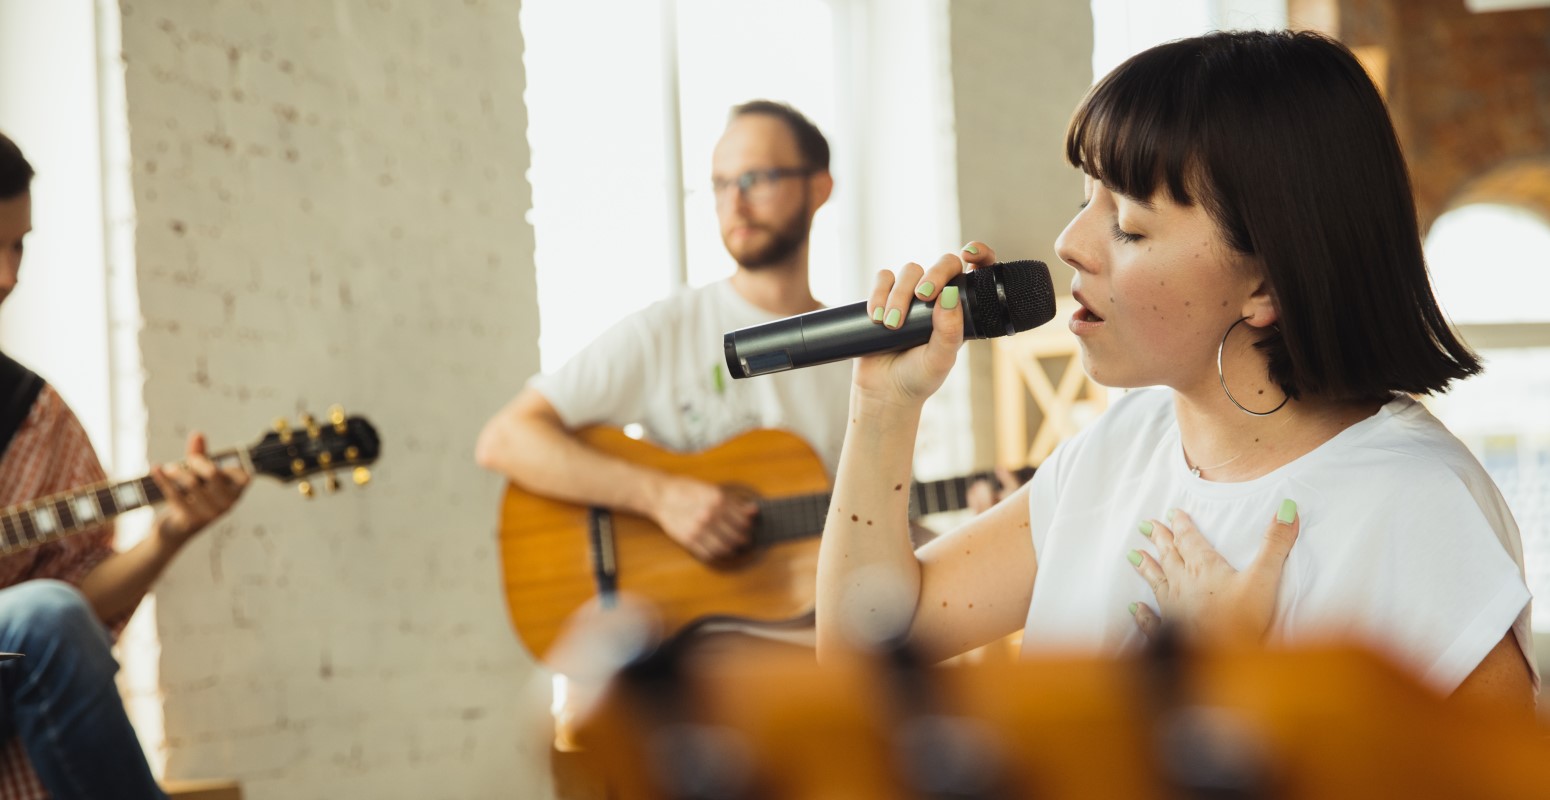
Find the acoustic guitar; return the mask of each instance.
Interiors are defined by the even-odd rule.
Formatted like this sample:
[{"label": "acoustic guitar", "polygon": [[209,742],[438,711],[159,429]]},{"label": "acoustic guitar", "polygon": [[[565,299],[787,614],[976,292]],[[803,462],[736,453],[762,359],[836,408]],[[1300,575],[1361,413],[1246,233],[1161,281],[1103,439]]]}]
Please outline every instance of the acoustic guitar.
[{"label": "acoustic guitar", "polygon": [[624,670],[576,733],[570,768],[589,779],[590,796],[622,800],[675,800],[686,797],[1006,800],[1012,798],[1276,798],[1280,800],[1385,797],[1546,798],[1545,765],[1550,762],[1550,728],[1514,708],[1449,700],[1359,642],[1269,648],[1156,648],[1126,657],[1048,653],[1025,659],[937,668],[900,653],[839,653],[822,663],[790,649],[743,648],[725,654],[710,668],[653,654],[651,663]]},{"label": "acoustic guitar", "polygon": [[[803,439],[782,430],[755,430],[716,447],[693,454],[674,453],[632,438],[615,428],[593,427],[578,433],[583,442],[603,453],[655,469],[749,491],[759,498],[750,551],[730,564],[709,565],[693,557],[650,520],[637,515],[577,505],[534,494],[512,483],[506,487],[500,518],[500,541],[508,609],[519,639],[536,658],[544,659],[569,617],[587,602],[623,591],[654,603],[668,635],[704,618],[736,617],[751,624],[778,624],[808,614],[814,605],[818,545],[830,498],[830,482],[820,459]],[[911,485],[911,517],[966,508],[968,488],[977,480],[994,477],[987,473]],[[1033,470],[1025,469],[1017,477],[1025,481]]]},{"label": "acoustic guitar", "polygon": [[[211,454],[210,458],[221,469],[239,464],[249,474],[266,476],[284,482],[300,481],[304,497],[314,494],[307,478],[323,472],[325,488],[332,492],[340,485],[333,471],[347,468],[358,485],[370,480],[366,466],[377,460],[381,447],[374,427],[362,416],[346,416],[341,408],[331,408],[329,421],[320,424],[307,415],[300,416],[300,428],[292,430],[284,420],[277,422],[275,429],[251,445]],[[166,499],[149,474],[139,478],[118,482],[107,481],[32,500],[0,511],[0,557],[29,548],[98,526],[119,515]]]}]

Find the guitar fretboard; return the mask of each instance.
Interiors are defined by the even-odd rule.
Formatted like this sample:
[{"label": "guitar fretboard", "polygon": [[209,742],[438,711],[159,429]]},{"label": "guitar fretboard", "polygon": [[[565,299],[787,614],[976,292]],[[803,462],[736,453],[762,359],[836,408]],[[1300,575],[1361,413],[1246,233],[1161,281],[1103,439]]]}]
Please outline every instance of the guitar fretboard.
[{"label": "guitar fretboard", "polygon": [[[760,513],[753,530],[755,544],[766,545],[813,536],[822,530],[832,495],[827,492],[759,501]],[[970,486],[980,480],[996,481],[993,473],[987,472],[929,482],[913,483],[910,488],[910,518],[942,512],[960,510],[968,507],[967,495]]]},{"label": "guitar fretboard", "polygon": [[[77,489],[44,497],[0,511],[0,556],[33,547],[67,535],[98,526],[119,515],[164,500],[164,495],[151,477],[147,476],[119,482],[106,481]],[[211,456],[218,466],[242,462],[242,455],[236,451]]]}]

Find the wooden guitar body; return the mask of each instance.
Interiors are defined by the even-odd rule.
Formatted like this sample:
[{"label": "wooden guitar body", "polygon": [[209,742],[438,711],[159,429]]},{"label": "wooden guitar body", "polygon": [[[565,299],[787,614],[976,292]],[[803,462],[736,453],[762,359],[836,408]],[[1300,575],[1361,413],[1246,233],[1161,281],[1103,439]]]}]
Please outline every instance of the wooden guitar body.
[{"label": "wooden guitar body", "polygon": [[[609,518],[618,591],[646,599],[655,606],[668,634],[700,617],[725,614],[767,621],[788,619],[811,610],[814,600],[818,544],[817,529],[804,537],[770,541],[754,530],[756,549],[745,558],[724,567],[712,567],[697,560],[651,521],[632,514],[598,511]],[[594,568],[593,512],[589,508],[539,496],[511,483],[504,495],[499,533],[508,609],[519,639],[535,657],[544,658],[574,611],[600,595]],[[831,488],[821,461],[806,442],[786,431],[758,430],[743,434],[717,447],[694,454],[672,453],[611,428],[588,428],[579,434],[584,443],[606,454],[666,472],[744,488],[765,499],[802,495],[821,496]]]}]

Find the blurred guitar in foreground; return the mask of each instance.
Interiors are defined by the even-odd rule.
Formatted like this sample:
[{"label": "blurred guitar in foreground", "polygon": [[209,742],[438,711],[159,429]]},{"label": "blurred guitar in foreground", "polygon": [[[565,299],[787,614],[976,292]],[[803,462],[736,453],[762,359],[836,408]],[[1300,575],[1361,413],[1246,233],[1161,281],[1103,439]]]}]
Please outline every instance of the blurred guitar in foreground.
[{"label": "blurred guitar in foreground", "polygon": [[1547,796],[1544,765],[1550,762],[1550,729],[1519,712],[1443,698],[1374,652],[1341,642],[1284,649],[1152,647],[1137,656],[1118,658],[1049,654],[1018,662],[947,667],[925,664],[904,651],[834,654],[818,664],[810,654],[746,641],[708,661],[689,658],[688,648],[670,643],[616,673],[596,710],[577,733],[576,769],[592,778],[598,795],[621,800],[731,800],[951,798],[962,800],[1128,798],[1303,799],[1391,797],[1527,798]]}]

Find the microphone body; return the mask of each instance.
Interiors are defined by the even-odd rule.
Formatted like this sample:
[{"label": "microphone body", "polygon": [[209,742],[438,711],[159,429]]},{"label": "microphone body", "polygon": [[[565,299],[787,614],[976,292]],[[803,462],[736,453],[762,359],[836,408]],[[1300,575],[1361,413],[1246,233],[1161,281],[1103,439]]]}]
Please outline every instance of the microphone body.
[{"label": "microphone body", "polygon": [[[898,329],[889,329],[873,321],[868,314],[865,301],[811,312],[725,333],[724,347],[727,366],[735,379],[834,362],[876,353],[908,349],[928,342],[933,329],[931,318],[936,301],[926,302],[915,298]],[[959,286],[965,339],[993,338],[1019,332],[1047,322],[1054,316],[1054,294],[1047,267],[1039,261],[1023,261],[992,265],[955,276],[947,285]]]}]

